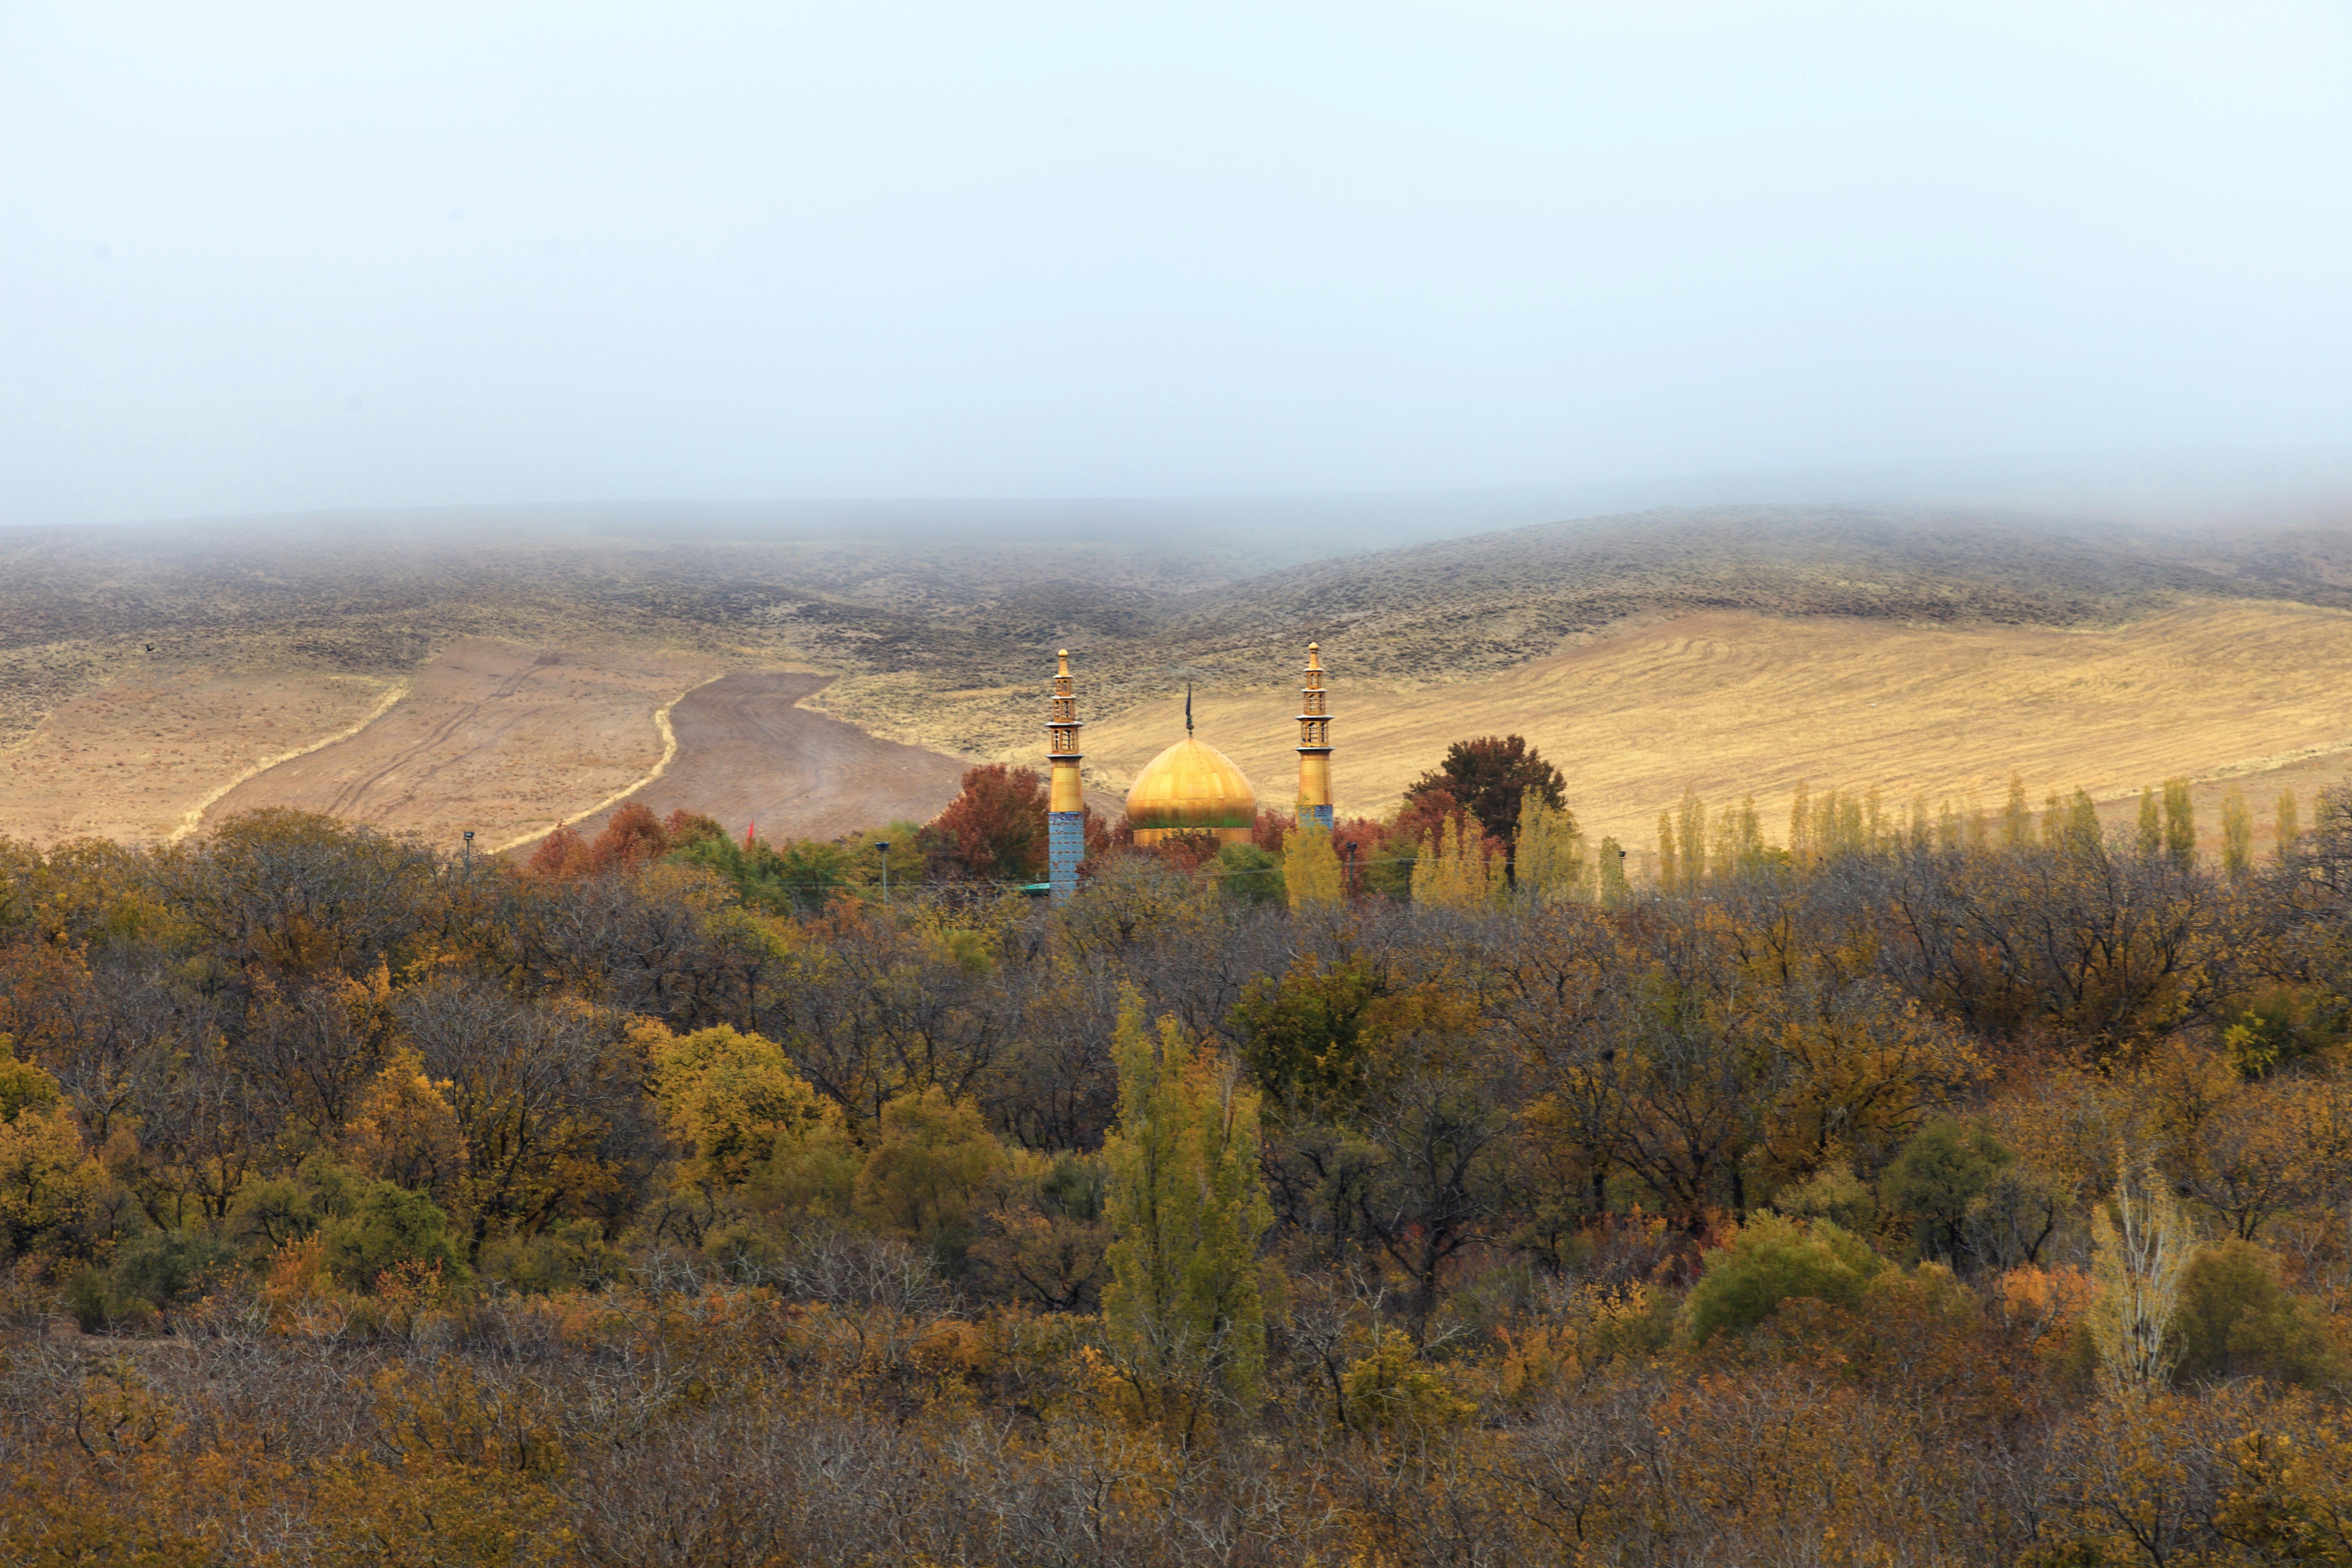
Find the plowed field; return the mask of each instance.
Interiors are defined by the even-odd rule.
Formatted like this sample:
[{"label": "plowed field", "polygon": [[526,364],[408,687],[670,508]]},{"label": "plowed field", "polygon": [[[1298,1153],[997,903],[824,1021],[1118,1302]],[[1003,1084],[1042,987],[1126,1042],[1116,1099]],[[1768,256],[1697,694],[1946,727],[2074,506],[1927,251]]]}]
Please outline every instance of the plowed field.
[{"label": "plowed field", "polygon": [[[850,725],[799,705],[828,682],[828,677],[782,672],[739,672],[694,689],[671,710],[678,753],[661,777],[631,796],[662,816],[680,807],[715,816],[736,837],[754,823],[762,837],[829,837],[896,820],[927,821],[954,797],[964,763],[940,752],[877,739]],[[608,813],[600,813],[579,825],[584,832],[599,827]]]},{"label": "plowed field", "polygon": [[663,762],[667,745],[658,715],[685,692],[720,673],[723,667],[706,656],[538,648],[469,637],[418,668],[411,694],[358,734],[274,768],[237,786],[213,805],[206,819],[269,805],[299,807],[448,843],[471,827],[480,848],[496,849],[593,811],[635,786]]},{"label": "plowed field", "polygon": [[232,674],[200,667],[165,667],[144,670],[70,699],[54,708],[21,742],[0,752],[0,833],[44,846],[87,835],[135,843],[169,839],[193,828],[207,805],[274,763],[351,731],[405,689],[396,679],[304,673]]}]

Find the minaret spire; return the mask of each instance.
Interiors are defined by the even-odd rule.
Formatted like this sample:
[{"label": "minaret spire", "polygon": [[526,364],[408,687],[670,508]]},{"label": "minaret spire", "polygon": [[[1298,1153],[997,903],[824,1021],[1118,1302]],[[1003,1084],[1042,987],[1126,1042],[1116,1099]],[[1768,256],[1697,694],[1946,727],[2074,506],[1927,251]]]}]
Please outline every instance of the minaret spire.
[{"label": "minaret spire", "polygon": [[1302,710],[1297,719],[1300,726],[1298,822],[1301,827],[1319,827],[1328,833],[1334,827],[1334,810],[1330,790],[1330,721],[1318,643],[1309,642],[1302,691]]},{"label": "minaret spire", "polygon": [[1049,745],[1048,879],[1052,897],[1056,902],[1067,900],[1076,890],[1078,867],[1085,856],[1084,805],[1079,731],[1068,649],[1058,650],[1058,668],[1049,700]]}]

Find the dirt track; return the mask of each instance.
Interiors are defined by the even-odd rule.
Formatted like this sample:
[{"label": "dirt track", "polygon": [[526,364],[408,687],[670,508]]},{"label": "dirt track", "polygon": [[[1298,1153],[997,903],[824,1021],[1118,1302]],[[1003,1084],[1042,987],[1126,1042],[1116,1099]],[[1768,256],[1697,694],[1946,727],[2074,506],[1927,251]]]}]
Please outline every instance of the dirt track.
[{"label": "dirt track", "polygon": [[[762,837],[830,837],[896,820],[926,821],[955,796],[964,763],[940,752],[877,739],[849,724],[796,705],[828,683],[826,676],[780,672],[746,672],[728,675],[687,695],[670,711],[678,753],[663,776],[631,797],[663,816],[679,807],[715,816],[735,836],[755,822]],[[592,835],[610,814],[603,813],[578,825]]]},{"label": "dirt track", "polygon": [[551,825],[624,791],[655,766],[663,750],[654,711],[720,668],[708,658],[625,651],[535,648],[491,639],[464,639],[418,670],[411,694],[356,735],[268,770],[229,791],[205,816],[209,823],[238,811],[268,805],[296,806],[451,844],[467,827],[493,845]]}]

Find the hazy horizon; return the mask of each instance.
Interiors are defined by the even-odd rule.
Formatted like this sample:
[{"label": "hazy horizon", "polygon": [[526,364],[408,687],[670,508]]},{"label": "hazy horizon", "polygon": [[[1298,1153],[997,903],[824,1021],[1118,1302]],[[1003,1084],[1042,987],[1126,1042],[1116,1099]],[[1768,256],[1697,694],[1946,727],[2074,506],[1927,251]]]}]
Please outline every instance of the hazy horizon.
[{"label": "hazy horizon", "polygon": [[2352,18],[2330,5],[1882,8],[1192,7],[1179,14],[1094,7],[414,7],[380,18],[260,5],[226,12],[0,0],[0,138],[37,153],[0,166],[0,525],[430,509],[1355,499],[1410,536],[1675,503],[1937,500],[2181,512],[2352,494],[2352,219],[2336,164],[2352,139]]}]

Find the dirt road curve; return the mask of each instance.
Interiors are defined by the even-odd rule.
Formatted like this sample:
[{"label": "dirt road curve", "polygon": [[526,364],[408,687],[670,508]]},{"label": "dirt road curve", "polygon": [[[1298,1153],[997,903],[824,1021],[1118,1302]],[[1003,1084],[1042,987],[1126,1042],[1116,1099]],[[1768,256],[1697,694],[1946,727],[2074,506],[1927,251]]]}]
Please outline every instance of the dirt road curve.
[{"label": "dirt road curve", "polygon": [[[755,821],[761,837],[828,837],[898,819],[926,821],[955,796],[964,763],[939,752],[877,739],[847,723],[795,706],[829,682],[826,676],[770,672],[730,674],[688,694],[670,712],[679,751],[663,776],[632,797],[662,816],[680,807],[713,816],[736,836]],[[590,837],[603,827],[606,813],[578,825]]]}]

